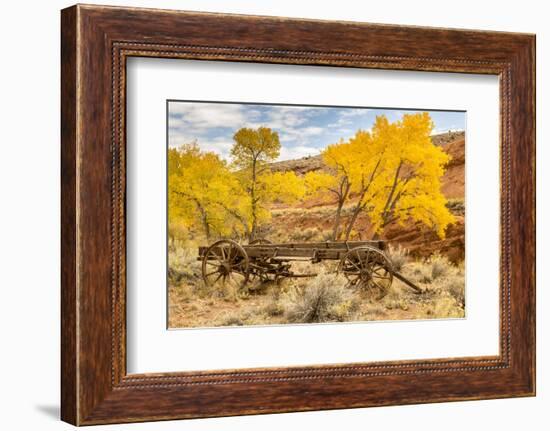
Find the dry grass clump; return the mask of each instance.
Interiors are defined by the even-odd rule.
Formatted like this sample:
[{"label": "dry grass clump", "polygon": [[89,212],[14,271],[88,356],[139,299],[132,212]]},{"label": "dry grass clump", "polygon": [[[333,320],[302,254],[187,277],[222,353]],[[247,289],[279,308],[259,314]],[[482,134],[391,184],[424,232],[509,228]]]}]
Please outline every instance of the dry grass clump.
[{"label": "dry grass clump", "polygon": [[332,237],[332,230],[321,229],[320,227],[299,228],[297,227],[293,230],[288,230],[281,229],[273,230],[268,233],[264,237],[275,243],[301,242],[305,242],[309,241],[314,242],[321,242],[330,241]]},{"label": "dry grass clump", "polygon": [[430,267],[432,281],[444,276],[448,274],[453,268],[453,266],[447,258],[438,254],[433,254],[430,258],[427,263]]},{"label": "dry grass clump", "polygon": [[221,283],[216,286],[215,294],[219,297],[228,302],[237,302],[242,295],[240,287],[234,284],[230,283],[225,284]]},{"label": "dry grass clump", "polygon": [[404,295],[403,290],[397,287],[398,282],[394,284],[390,288],[388,292],[385,296],[375,303],[387,310],[400,310],[407,311],[409,308],[409,300],[408,296]]},{"label": "dry grass clump", "polygon": [[[445,257],[438,254],[433,254],[429,259],[421,261],[411,262],[405,265],[403,271],[404,275],[412,281],[424,285],[425,292],[416,301],[421,303],[424,316],[436,318],[447,318],[451,317],[455,318],[464,317],[465,300],[464,265],[454,265]],[[389,306],[399,305],[400,301],[391,302],[391,298],[388,298]],[[423,317],[419,314],[416,318]]]},{"label": "dry grass clump", "polygon": [[305,288],[292,291],[287,294],[284,303],[285,315],[289,322],[302,323],[314,323],[336,321],[347,321],[352,320],[359,307],[359,303],[357,298],[351,290],[347,288],[347,280],[342,276],[337,274],[322,272],[308,282]]},{"label": "dry grass clump", "polygon": [[333,232],[332,230],[322,230],[320,240],[324,241],[322,242],[330,241],[332,240]]},{"label": "dry grass clump", "polygon": [[293,231],[290,235],[290,239],[294,241],[310,241],[318,238],[322,236],[322,230],[316,227],[314,228],[307,228]]},{"label": "dry grass clump", "polygon": [[384,305],[377,303],[372,303],[368,305],[365,315],[366,319],[371,320],[375,320],[382,319],[385,315],[386,317],[386,308]]},{"label": "dry grass clump", "polygon": [[172,284],[178,284],[182,282],[195,282],[201,278],[201,263],[197,259],[196,253],[193,249],[187,248],[174,248],[169,251],[168,262],[169,262],[168,275],[168,281]]},{"label": "dry grass clump", "polygon": [[229,311],[222,314],[219,318],[212,326],[243,326],[260,325],[264,325],[267,323],[263,317],[257,313],[252,310],[248,310],[240,311],[237,310],[233,311]]},{"label": "dry grass clump", "polygon": [[416,283],[431,283],[432,279],[431,268],[430,266],[421,261],[417,261],[410,263],[403,268],[403,272],[405,276],[412,281]]},{"label": "dry grass clump", "polygon": [[464,309],[458,305],[455,299],[449,295],[441,295],[436,302],[434,302],[432,306],[427,309],[427,315],[432,317],[443,318],[460,318],[464,317]]},{"label": "dry grass clump", "polygon": [[454,298],[457,303],[462,307],[466,306],[465,305],[465,285],[464,276],[452,275],[446,279],[442,285],[442,289],[447,292],[450,296]]},{"label": "dry grass clump", "polygon": [[386,253],[392,263],[393,267],[396,271],[400,272],[409,261],[410,259],[408,250],[401,246],[402,245],[394,246],[390,245]]},{"label": "dry grass clump", "polygon": [[193,289],[190,285],[186,284],[179,285],[169,286],[170,303],[175,302],[188,302],[193,299],[194,295]]},{"label": "dry grass clump", "polygon": [[404,265],[404,274],[414,282],[423,283],[431,283],[439,279],[455,273],[457,272],[458,268],[451,263],[447,258],[438,254],[434,254],[428,260],[412,262],[410,264]]},{"label": "dry grass clump", "polygon": [[446,206],[453,214],[458,215],[464,216],[465,212],[465,204],[464,199],[454,198],[452,198],[447,201]]},{"label": "dry grass clump", "polygon": [[240,314],[239,312],[234,314],[230,313],[225,313],[213,326],[242,326],[249,323],[246,322],[250,314],[244,313]]},{"label": "dry grass clump", "polygon": [[264,312],[269,316],[274,317],[283,315],[285,311],[284,305],[281,300],[281,288],[277,286],[273,286],[267,293],[267,302],[264,308]]}]

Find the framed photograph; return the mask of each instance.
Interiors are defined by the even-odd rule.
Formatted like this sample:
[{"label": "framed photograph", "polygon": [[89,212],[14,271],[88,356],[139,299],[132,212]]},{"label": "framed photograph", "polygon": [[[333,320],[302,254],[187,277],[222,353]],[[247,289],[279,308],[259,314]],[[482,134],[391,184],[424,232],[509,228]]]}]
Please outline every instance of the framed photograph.
[{"label": "framed photograph", "polygon": [[61,419],[81,425],[527,396],[535,395],[535,35],[80,5],[62,11],[62,386]]},{"label": "framed photograph", "polygon": [[465,232],[464,177],[466,112],[440,111],[168,100],[168,200],[168,328],[301,324],[382,320],[393,321],[429,318],[465,318]]}]

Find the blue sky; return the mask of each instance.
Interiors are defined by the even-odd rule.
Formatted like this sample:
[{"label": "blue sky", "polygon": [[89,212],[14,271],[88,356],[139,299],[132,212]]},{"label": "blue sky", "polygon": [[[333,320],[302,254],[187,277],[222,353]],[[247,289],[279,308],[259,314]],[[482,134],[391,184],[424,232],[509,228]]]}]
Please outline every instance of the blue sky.
[{"label": "blue sky", "polygon": [[[229,152],[233,142],[232,136],[241,127],[269,127],[278,132],[281,144],[280,160],[294,159],[306,156],[319,154],[327,145],[338,142],[341,138],[347,140],[359,129],[367,130],[371,128],[377,115],[385,114],[390,121],[398,120],[406,113],[413,113],[418,111],[396,109],[294,106],[224,103],[188,102],[170,101],[168,107],[169,147],[175,147],[196,141],[202,150],[214,152],[229,161]],[[451,130],[465,130],[466,113],[450,111],[428,111],[435,124],[434,133],[442,133]]]}]

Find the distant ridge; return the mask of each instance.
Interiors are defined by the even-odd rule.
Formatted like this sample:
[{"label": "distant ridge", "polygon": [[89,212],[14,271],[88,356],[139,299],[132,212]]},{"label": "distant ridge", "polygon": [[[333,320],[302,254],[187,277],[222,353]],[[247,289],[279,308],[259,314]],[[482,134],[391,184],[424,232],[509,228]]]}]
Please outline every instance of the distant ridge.
[{"label": "distant ridge", "polygon": [[456,141],[460,139],[464,139],[465,135],[465,131],[449,131],[449,132],[433,135],[432,136],[432,141],[435,145],[440,146],[448,144],[450,142]]}]

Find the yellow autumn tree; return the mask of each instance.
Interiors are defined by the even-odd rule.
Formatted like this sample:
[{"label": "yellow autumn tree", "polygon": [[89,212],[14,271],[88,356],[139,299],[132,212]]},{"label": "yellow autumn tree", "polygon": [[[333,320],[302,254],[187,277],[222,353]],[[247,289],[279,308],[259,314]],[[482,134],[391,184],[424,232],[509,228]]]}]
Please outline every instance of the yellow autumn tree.
[{"label": "yellow autumn tree", "polygon": [[247,194],[247,203],[242,210],[249,218],[249,228],[247,233],[250,241],[257,237],[259,225],[271,219],[269,207],[275,201],[291,203],[302,197],[305,192],[303,181],[292,172],[272,172],[269,167],[269,163],[277,159],[280,153],[280,143],[278,133],[267,127],[259,127],[258,129],[242,128],[234,134],[234,144],[231,150],[231,154],[236,171],[236,176]]},{"label": "yellow autumn tree", "polygon": [[322,198],[326,196],[325,191],[329,192],[330,199],[336,203],[336,210],[334,218],[331,239],[334,241],[338,239],[340,234],[340,228],[343,206],[347,202],[351,188],[350,178],[345,166],[338,163],[337,159],[333,159],[334,148],[344,144],[341,143],[334,146],[330,146],[324,151],[322,155],[324,162],[329,168],[330,172],[312,171],[307,173],[304,179],[307,197],[317,197]]},{"label": "yellow autumn tree", "polygon": [[177,149],[169,149],[168,156],[168,208],[170,225],[182,225],[195,230],[200,230],[208,240],[213,236],[226,236],[242,233],[247,230],[247,219],[246,210],[242,204],[245,194],[238,180],[224,161],[215,154],[210,152],[201,152],[197,144],[187,144]]},{"label": "yellow autumn tree", "polygon": [[441,178],[450,157],[430,140],[433,123],[428,113],[405,114],[401,120],[392,123],[384,116],[377,117],[371,131],[359,131],[348,141],[329,146],[322,154],[323,160],[329,168],[329,173],[307,174],[306,183],[311,194],[317,193],[321,190],[340,191],[335,185],[345,184],[344,192],[338,196],[333,237],[338,240],[342,206],[347,202],[351,203],[351,214],[348,219],[344,234],[345,240],[349,238],[359,215],[363,212],[367,215],[377,237],[392,222],[404,223],[408,220],[419,221],[435,230],[439,237],[444,238],[447,226],[455,221],[453,216],[446,206],[446,200],[441,191]]}]

